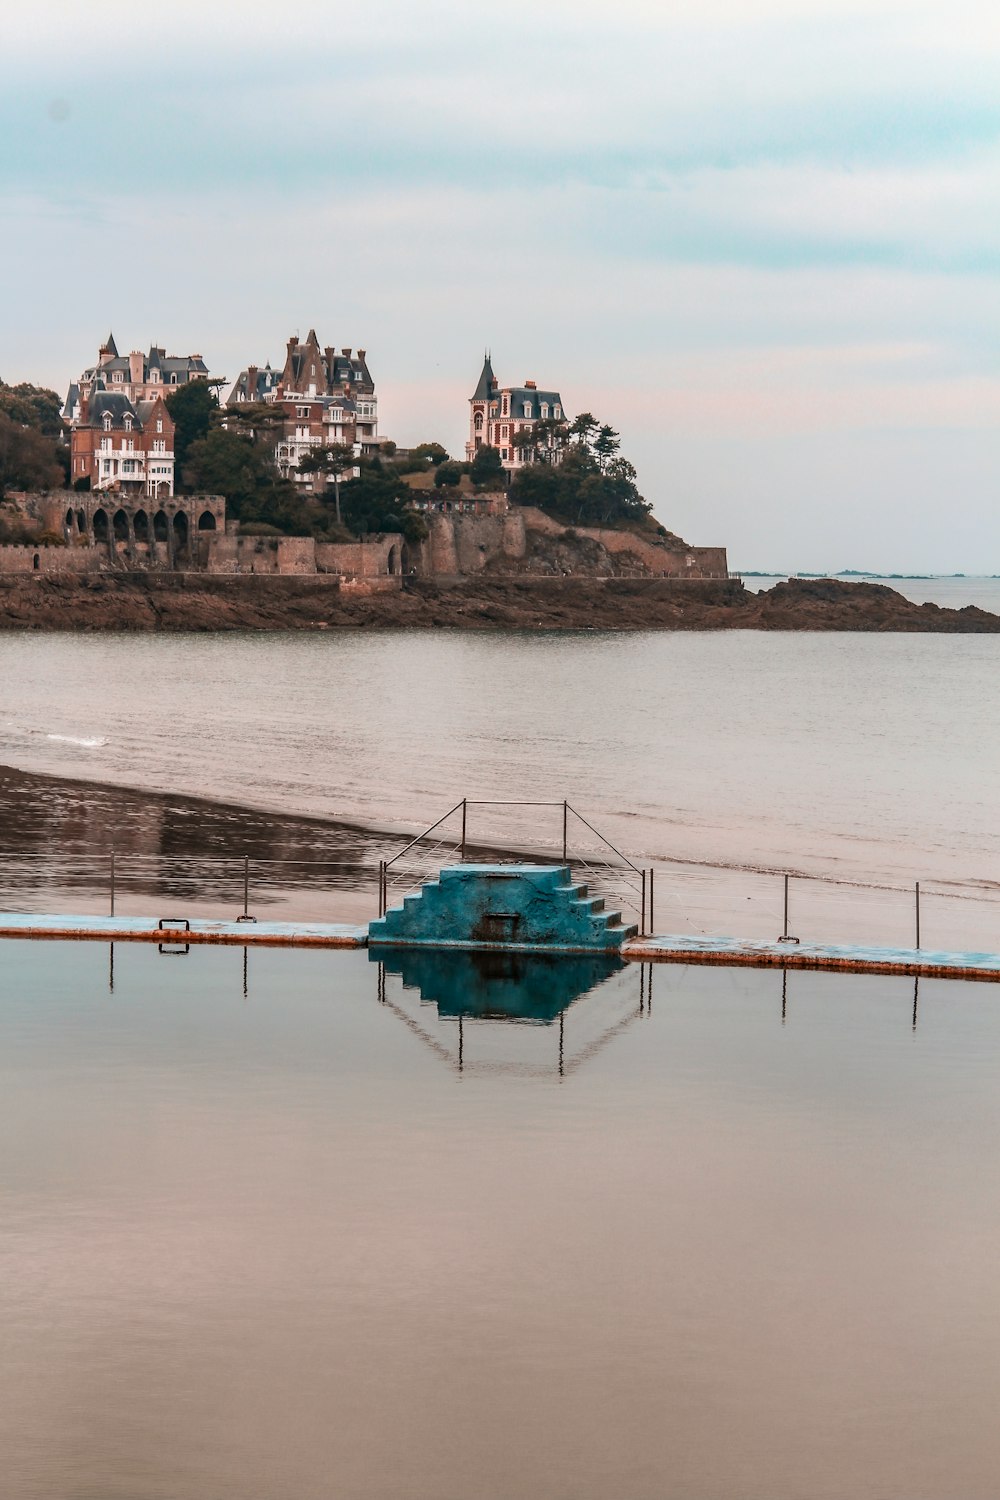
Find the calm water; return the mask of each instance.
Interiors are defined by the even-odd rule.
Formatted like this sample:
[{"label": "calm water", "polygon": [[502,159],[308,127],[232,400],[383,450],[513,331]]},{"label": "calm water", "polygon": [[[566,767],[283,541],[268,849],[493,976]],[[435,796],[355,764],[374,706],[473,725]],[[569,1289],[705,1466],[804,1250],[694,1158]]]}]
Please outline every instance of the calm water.
[{"label": "calm water", "polygon": [[[660,632],[645,635],[333,631],[311,635],[142,636],[0,635],[0,764],[122,787],[122,799],[68,803],[62,793],[33,797],[51,849],[72,830],[80,848],[135,838],[136,801],[152,791],[210,798],[282,814],[417,831],[462,797],[569,799],[635,861],[657,863],[659,927],[773,937],[781,927],[781,871],[843,882],[838,887],[801,879],[793,890],[792,929],[815,938],[912,941],[912,882],[923,882],[926,946],[996,948],[1000,890],[1000,637]],[[488,808],[475,811],[469,835],[485,842],[557,851],[561,813]],[[344,858],[367,864],[365,894],[318,903],[325,915],[367,915],[377,850],[351,834]],[[172,816],[177,843],[194,852],[206,828],[205,811],[190,803]],[[334,856],[330,839],[290,837],[283,823],[274,840],[290,854]],[[3,808],[9,850],[21,847],[20,792],[10,788]],[[243,828],[233,813],[228,839],[204,842],[203,852],[239,852]],[[583,826],[571,821],[571,851],[592,856],[595,842]],[[247,844],[265,857],[251,828]],[[146,852],[160,848],[153,828]]]},{"label": "calm water", "polygon": [[[882,583],[916,603],[933,602],[942,607],[959,609],[972,606],[994,613],[1000,613],[1000,577],[967,576],[952,577],[896,579],[888,577],[867,580],[847,579],[842,581],[865,581]],[[775,582],[786,580],[789,574],[745,577],[746,587],[755,592],[771,588]]]},{"label": "calm water", "polygon": [[648,1007],[640,970],[476,971],[468,959],[381,976],[365,954],[249,953],[205,948],[174,959],[134,946],[105,946],[5,943],[0,983],[0,1445],[8,1500],[397,1500],[608,1500],[844,1500],[993,1500],[1000,1489],[1000,1306],[995,1285],[1000,1243],[1000,1008],[989,986],[922,983],[914,1027],[913,982],[791,974],[776,974],[659,968]]}]

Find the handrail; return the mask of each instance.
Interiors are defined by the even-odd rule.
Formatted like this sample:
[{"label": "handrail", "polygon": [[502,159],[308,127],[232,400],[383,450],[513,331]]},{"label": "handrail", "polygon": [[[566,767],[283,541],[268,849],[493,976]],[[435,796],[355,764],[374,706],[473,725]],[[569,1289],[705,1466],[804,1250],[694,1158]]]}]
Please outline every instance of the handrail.
[{"label": "handrail", "polygon": [[463,799],[423,832],[412,839],[391,859],[383,862],[383,866],[386,870],[413,847],[424,839],[450,817],[466,804]]},{"label": "handrail", "polygon": [[567,809],[610,849],[630,867],[636,874],[642,874],[640,868],[636,866],[585,818],[571,805],[567,804]]}]

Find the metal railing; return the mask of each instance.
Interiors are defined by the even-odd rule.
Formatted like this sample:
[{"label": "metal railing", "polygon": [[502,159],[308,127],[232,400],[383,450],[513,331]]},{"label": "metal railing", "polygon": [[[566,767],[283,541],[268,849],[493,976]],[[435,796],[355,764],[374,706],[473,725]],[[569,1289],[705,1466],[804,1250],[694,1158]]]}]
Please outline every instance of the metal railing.
[{"label": "metal railing", "polygon": [[[388,909],[390,892],[399,893],[402,898],[416,890],[439,863],[438,857],[444,849],[460,863],[466,862],[470,845],[470,808],[530,808],[554,810],[557,815],[555,846],[562,849],[558,862],[585,872],[596,887],[630,909],[639,919],[642,936],[653,930],[654,910],[654,875],[651,867],[638,866],[567,801],[544,801],[524,799],[462,799],[420,834],[408,841],[395,855],[380,861],[378,878],[379,916],[383,917]],[[580,824],[598,841],[597,849],[587,848],[570,838],[571,818]],[[440,831],[452,822],[452,837],[442,837]],[[556,856],[545,852],[545,862],[557,863]],[[431,845],[426,842],[435,834],[439,836]]]}]

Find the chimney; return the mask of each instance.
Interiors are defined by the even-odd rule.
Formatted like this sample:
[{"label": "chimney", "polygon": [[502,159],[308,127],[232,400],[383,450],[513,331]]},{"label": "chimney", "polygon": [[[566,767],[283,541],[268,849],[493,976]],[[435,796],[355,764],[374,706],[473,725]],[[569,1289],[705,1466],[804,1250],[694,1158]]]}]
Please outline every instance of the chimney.
[{"label": "chimney", "polygon": [[297,334],[289,337],[287,344],[287,353],[289,357],[298,345],[299,341]]},{"label": "chimney", "polygon": [[129,377],[132,384],[141,384],[143,379],[143,371],[144,361],[142,353],[138,351],[131,351],[129,355]]},{"label": "chimney", "polygon": [[79,420],[81,425],[86,425],[89,421],[89,395],[81,395],[80,406],[80,416]]},{"label": "chimney", "polygon": [[359,360],[363,363],[366,359],[366,350],[359,348],[357,352]]},{"label": "chimney", "polygon": [[532,380],[526,380],[524,384],[525,389],[532,390],[537,390],[537,385],[536,381]]},{"label": "chimney", "polygon": [[347,348],[342,348],[341,352],[344,357],[350,359],[351,357],[352,351],[350,347],[345,347]]},{"label": "chimney", "polygon": [[250,403],[256,399],[256,394],[258,367],[254,366],[248,366],[247,373],[246,398]]},{"label": "chimney", "polygon": [[335,351],[331,345],[324,348],[324,357],[331,375],[333,370]]}]

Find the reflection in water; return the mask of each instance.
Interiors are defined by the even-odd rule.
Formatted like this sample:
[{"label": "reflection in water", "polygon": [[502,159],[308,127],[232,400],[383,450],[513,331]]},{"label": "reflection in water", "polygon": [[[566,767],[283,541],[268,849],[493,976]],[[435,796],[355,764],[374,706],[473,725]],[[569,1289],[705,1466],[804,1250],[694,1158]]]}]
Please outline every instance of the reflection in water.
[{"label": "reflection in water", "polygon": [[921,982],[919,1031],[911,1033],[914,982],[789,971],[628,965],[605,976],[585,960],[575,997],[544,958],[437,954],[428,978],[424,954],[254,950],[245,998],[240,948],[194,947],[182,962],[159,957],[155,945],[116,943],[112,997],[108,944],[9,942],[0,969],[0,1423],[4,1500],[114,1497],[282,1500],[574,1497],[578,1500],[844,1500],[994,1500],[999,1463],[1000,1307],[997,1302],[1000,1016],[991,985]]},{"label": "reflection in water", "polygon": [[[603,987],[627,966],[617,955],[536,954],[498,950],[439,950],[377,946],[369,949],[369,960],[378,965],[377,991],[379,1002],[389,1007],[445,1061],[463,1073],[470,1062],[467,1027],[477,1028],[476,1063],[492,1070],[545,1071],[553,1066],[552,1049],[543,1044],[527,1047],[511,1034],[511,1027],[557,1027],[558,1043],[555,1064],[560,1075],[579,1064],[633,1019],[650,1011],[653,966],[640,965],[638,1011],[632,985],[616,993]],[[567,1037],[566,1015],[574,1007],[572,1033]],[[386,979],[399,977],[402,986],[390,987]]]}]

